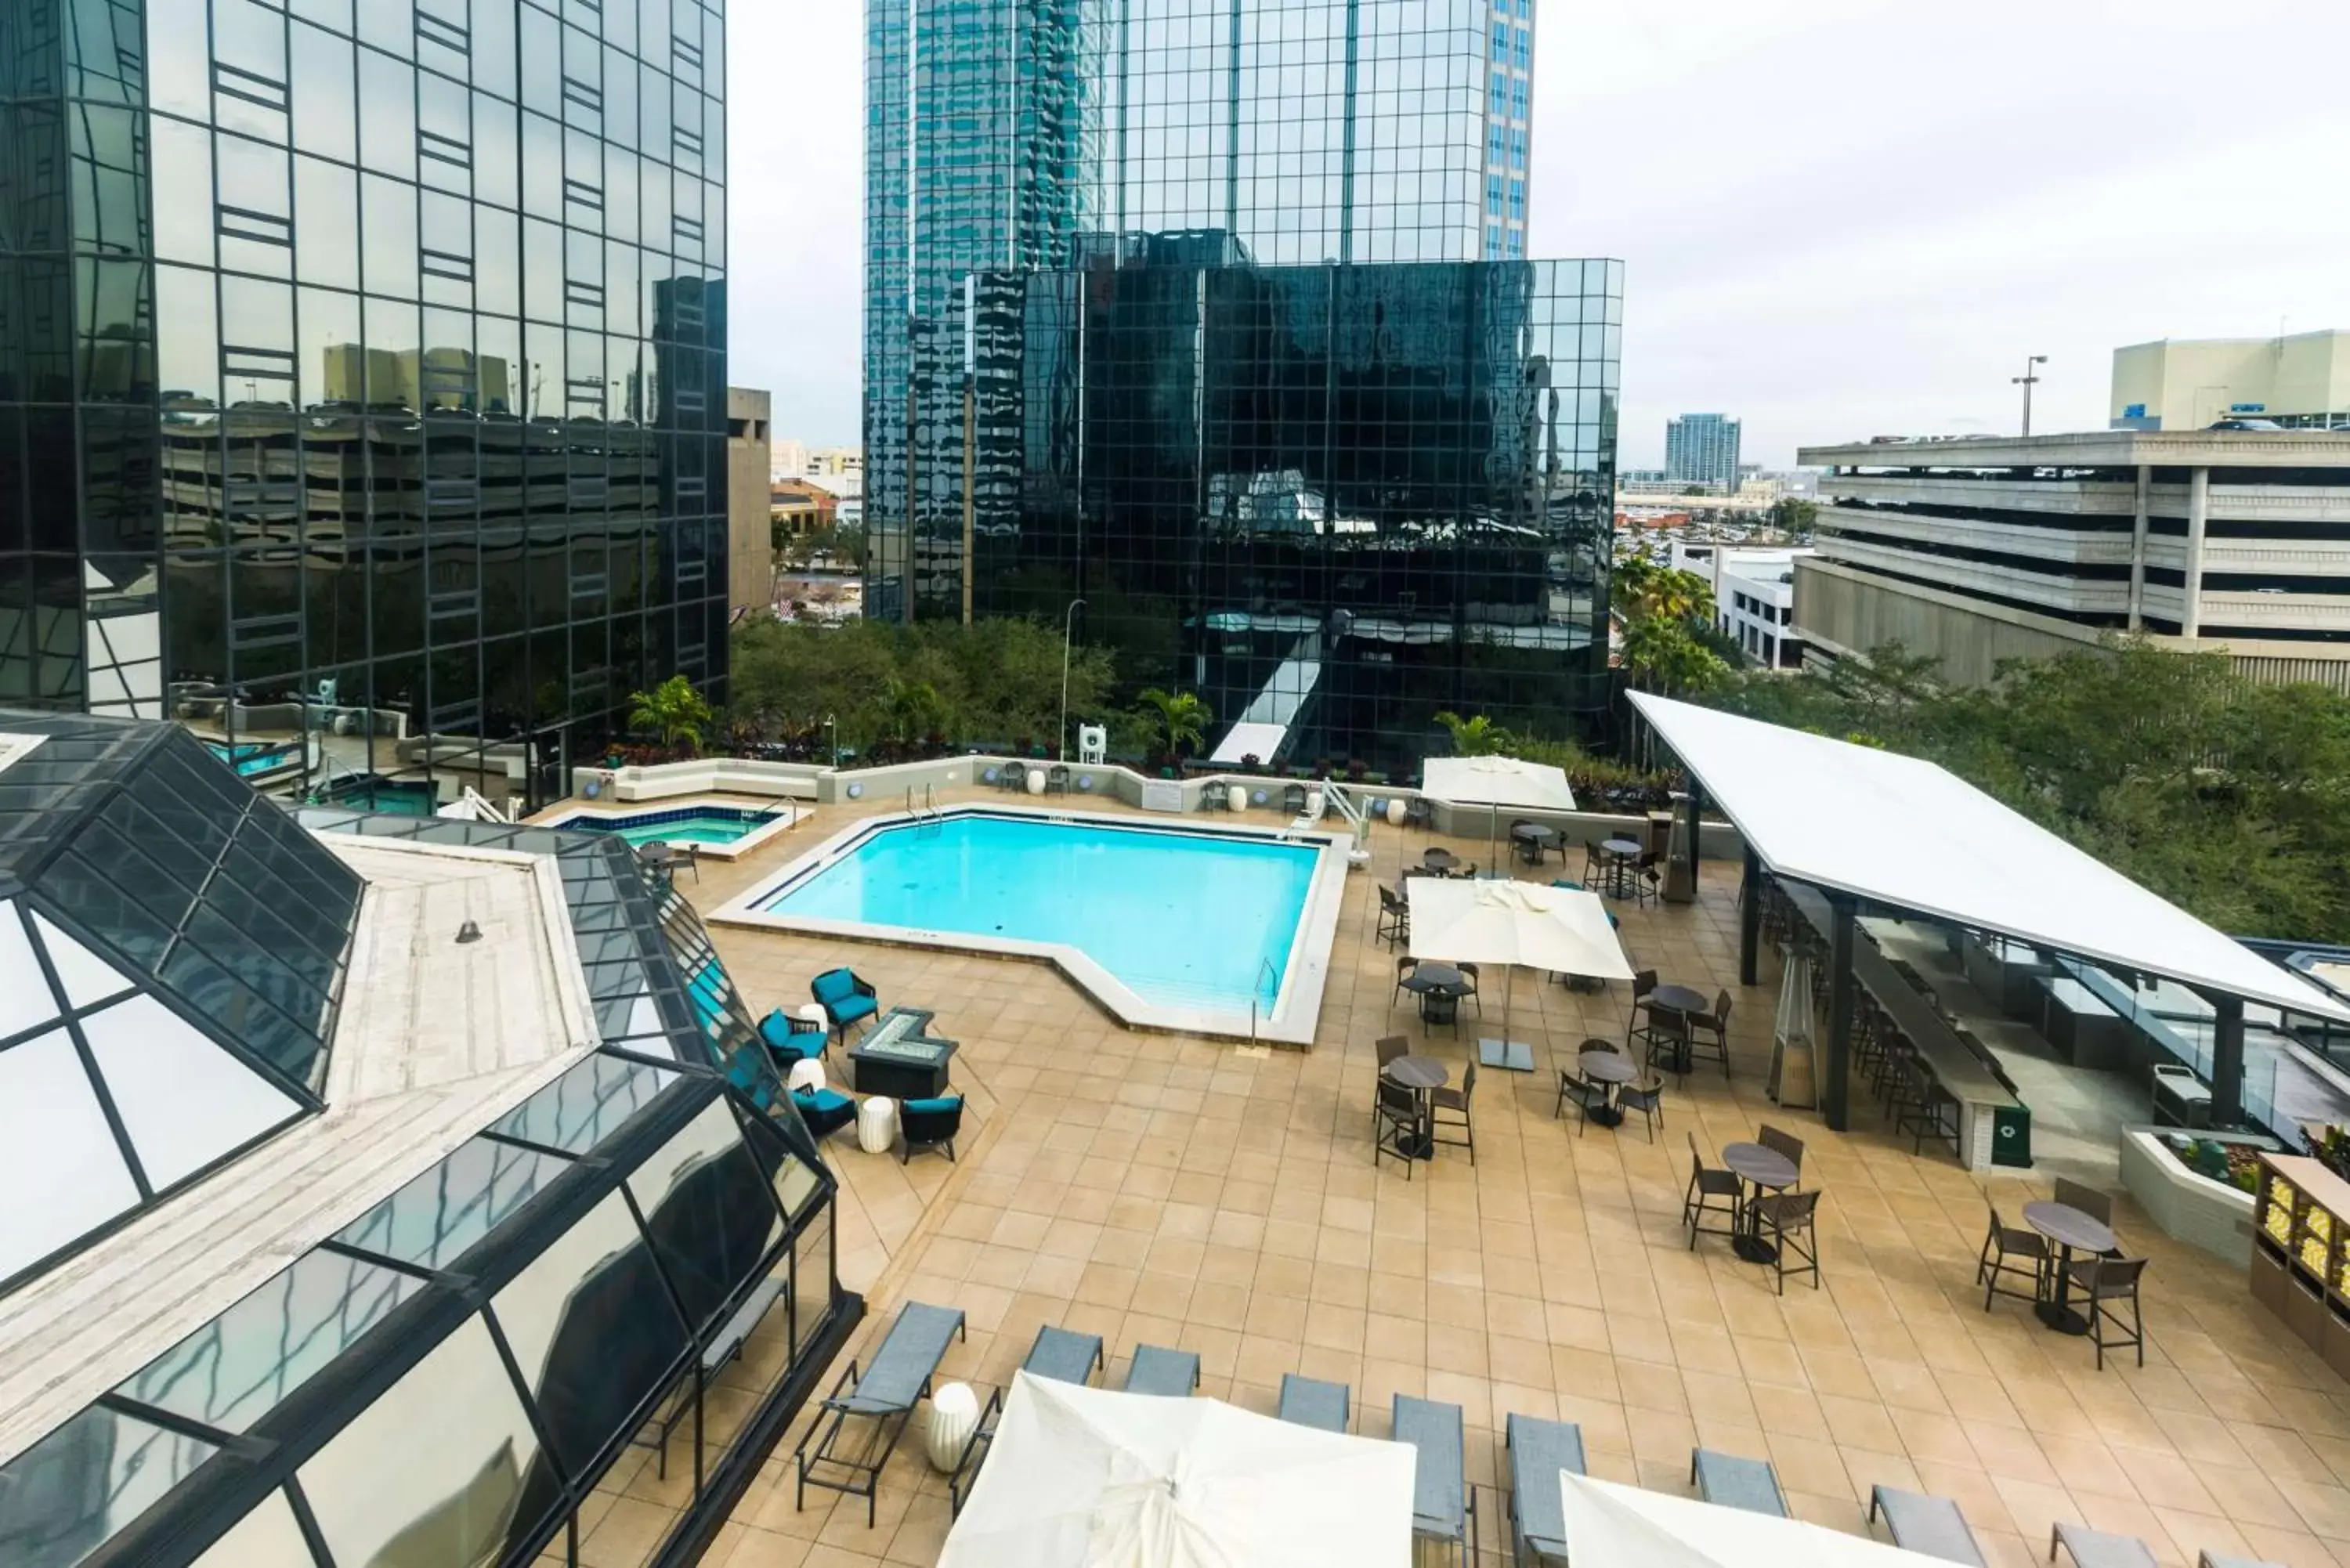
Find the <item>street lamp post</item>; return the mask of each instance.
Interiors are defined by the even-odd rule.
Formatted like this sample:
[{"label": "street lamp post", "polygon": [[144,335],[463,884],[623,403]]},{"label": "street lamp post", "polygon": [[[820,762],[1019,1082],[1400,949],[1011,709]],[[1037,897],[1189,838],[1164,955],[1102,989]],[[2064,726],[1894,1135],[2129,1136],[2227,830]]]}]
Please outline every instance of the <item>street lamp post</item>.
[{"label": "street lamp post", "polygon": [[831,755],[831,765],[837,771],[839,765],[839,750],[837,742],[837,716],[828,714],[824,722],[824,726],[828,732]]},{"label": "street lamp post", "polygon": [[2012,379],[2012,384],[2023,387],[2022,426],[2022,434],[2025,439],[2031,436],[2033,388],[2043,379],[2033,371],[2033,367],[2048,363],[2048,357],[2043,354],[2027,357],[2027,369],[2023,376]]},{"label": "street lamp post", "polygon": [[1072,600],[1065,613],[1065,635],[1064,667],[1062,675],[1058,744],[1058,761],[1066,762],[1066,721],[1068,677],[1075,611],[1087,602],[1080,597]]}]

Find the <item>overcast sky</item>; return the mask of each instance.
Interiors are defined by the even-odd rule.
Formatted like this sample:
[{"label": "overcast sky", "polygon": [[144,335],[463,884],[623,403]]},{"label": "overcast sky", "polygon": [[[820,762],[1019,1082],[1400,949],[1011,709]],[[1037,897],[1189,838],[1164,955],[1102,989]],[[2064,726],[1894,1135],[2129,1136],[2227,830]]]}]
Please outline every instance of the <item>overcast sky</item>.
[{"label": "overcast sky", "polygon": [[[2317,0],[1538,0],[1531,251],[1541,257],[1610,254],[1627,262],[1621,460],[1626,467],[1661,466],[1666,419],[1686,410],[1742,416],[1747,461],[1786,465],[1799,443],[1871,436],[2013,430],[2022,357],[2047,353],[2034,429],[2102,429],[2114,347],[2154,338],[2350,327],[2350,101],[2341,71],[2350,49],[2350,4]],[[773,390],[777,436],[853,443],[858,435],[862,164],[862,5],[856,0],[769,0],[730,8],[732,380]]]}]

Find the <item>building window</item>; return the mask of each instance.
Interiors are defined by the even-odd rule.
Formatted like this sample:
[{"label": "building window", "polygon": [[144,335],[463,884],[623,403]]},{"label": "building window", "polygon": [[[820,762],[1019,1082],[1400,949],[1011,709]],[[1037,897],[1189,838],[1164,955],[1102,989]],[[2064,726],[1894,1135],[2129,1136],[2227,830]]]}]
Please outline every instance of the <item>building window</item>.
[{"label": "building window", "polygon": [[1527,167],[1527,133],[1523,130],[1515,130],[1510,133],[1510,160],[1512,167],[1523,171]]},{"label": "building window", "polygon": [[1528,84],[1523,79],[1516,79],[1511,83],[1513,118],[1522,120],[1528,119]]},{"label": "building window", "polygon": [[1505,141],[1506,132],[1501,124],[1495,123],[1489,129],[1489,162],[1498,166],[1503,162],[1505,154]]},{"label": "building window", "polygon": [[1506,116],[1509,108],[1508,85],[1505,79],[1496,78],[1490,85],[1491,115],[1497,119]]},{"label": "building window", "polygon": [[1491,175],[1487,182],[1487,203],[1489,215],[1494,217],[1502,216],[1504,182],[1501,175]]},{"label": "building window", "polygon": [[1508,57],[1511,30],[1508,26],[1497,24],[1493,29],[1492,57],[1496,64],[1505,62]]},{"label": "building window", "polygon": [[1497,225],[1489,225],[1487,232],[1487,251],[1489,255],[1497,256],[1503,254],[1503,229]]},{"label": "building window", "polygon": [[1513,38],[1513,62],[1520,70],[1527,70],[1531,68],[1529,33],[1524,27],[1515,28]]},{"label": "building window", "polygon": [[1522,179],[1512,179],[1509,182],[1509,214],[1512,219],[1523,222],[1525,215],[1525,182]]}]

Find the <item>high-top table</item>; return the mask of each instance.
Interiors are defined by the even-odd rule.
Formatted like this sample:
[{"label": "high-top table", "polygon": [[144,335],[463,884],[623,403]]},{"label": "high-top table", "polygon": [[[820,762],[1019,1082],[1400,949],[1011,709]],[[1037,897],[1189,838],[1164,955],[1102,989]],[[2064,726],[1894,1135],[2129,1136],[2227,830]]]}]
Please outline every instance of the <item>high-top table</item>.
[{"label": "high-top table", "polygon": [[2045,1200],[2024,1204],[2022,1213],[2025,1222],[2060,1247],[2054,1298],[2035,1306],[2035,1314],[2050,1327],[2066,1334],[2084,1335],[2089,1331],[2089,1317],[2071,1306],[2070,1267],[2075,1250],[2097,1256],[2115,1249],[2118,1242],[2111,1228],[2086,1212],[2065,1204]]},{"label": "high-top table", "polygon": [[1599,1106],[1586,1105],[1586,1115],[1594,1122],[1605,1127],[1614,1127],[1621,1124],[1625,1113],[1613,1103],[1616,1088],[1636,1081],[1640,1069],[1627,1056],[1619,1053],[1593,1051],[1578,1054],[1578,1070],[1586,1080],[1601,1085],[1605,1097]]},{"label": "high-top table", "polygon": [[[1723,1166],[1757,1189],[1757,1198],[1764,1190],[1777,1190],[1795,1184],[1799,1174],[1796,1166],[1785,1157],[1758,1143],[1735,1142],[1725,1145],[1722,1150]],[[1754,1207],[1752,1201],[1745,1206],[1745,1217],[1731,1247],[1737,1256],[1756,1263],[1773,1263],[1779,1255],[1778,1246],[1762,1238]]]},{"label": "high-top table", "polygon": [[1415,1158],[1432,1158],[1435,1146],[1429,1092],[1446,1084],[1450,1072],[1440,1061],[1408,1054],[1390,1061],[1383,1071],[1383,1077],[1412,1091],[1419,1107],[1419,1129],[1416,1137],[1401,1145],[1404,1153]]}]

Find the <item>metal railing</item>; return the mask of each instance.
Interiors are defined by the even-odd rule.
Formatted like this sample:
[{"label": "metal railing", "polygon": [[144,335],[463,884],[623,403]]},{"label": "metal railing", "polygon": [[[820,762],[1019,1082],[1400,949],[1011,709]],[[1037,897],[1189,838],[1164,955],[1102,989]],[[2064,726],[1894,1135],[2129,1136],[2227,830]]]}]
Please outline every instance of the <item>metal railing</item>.
[{"label": "metal railing", "polygon": [[[1258,1042],[1259,998],[1264,992],[1261,985],[1253,988],[1251,1001],[1249,1038],[1253,1045]],[[1268,958],[1261,957],[1258,973],[1260,978],[1271,980],[1273,999],[1277,1002],[1279,983],[1279,975]]]},{"label": "metal railing", "polygon": [[925,784],[918,786],[909,786],[906,791],[906,814],[920,826],[941,827],[943,823],[943,815],[936,801],[934,785]]}]

